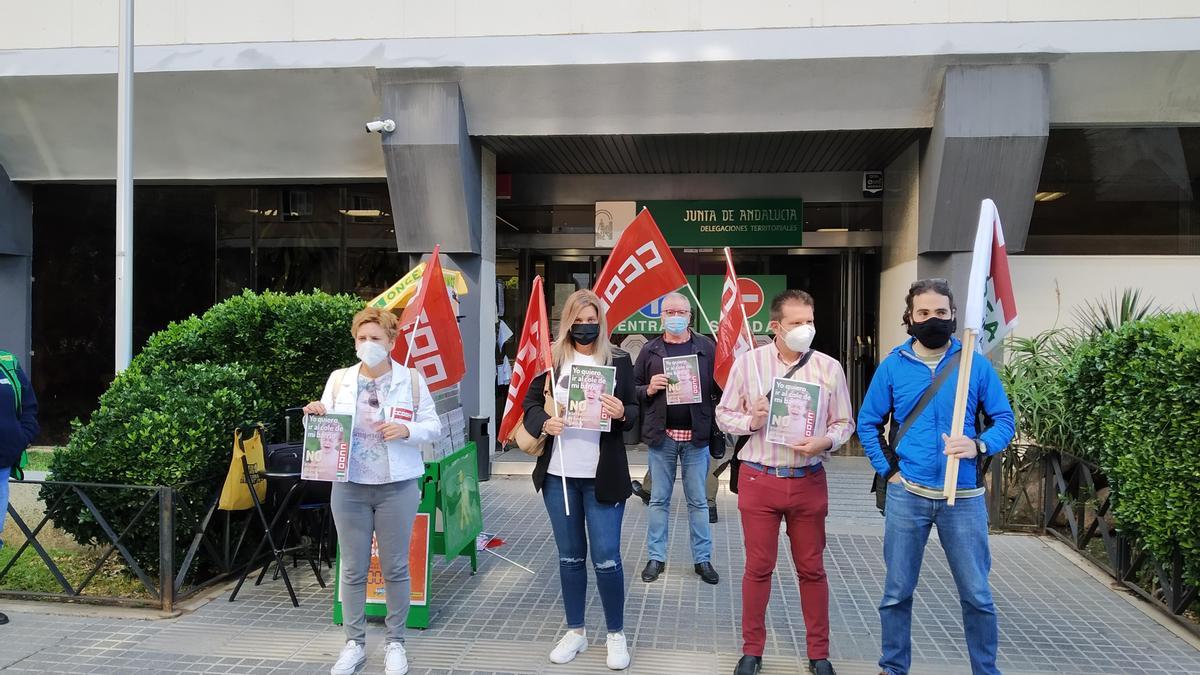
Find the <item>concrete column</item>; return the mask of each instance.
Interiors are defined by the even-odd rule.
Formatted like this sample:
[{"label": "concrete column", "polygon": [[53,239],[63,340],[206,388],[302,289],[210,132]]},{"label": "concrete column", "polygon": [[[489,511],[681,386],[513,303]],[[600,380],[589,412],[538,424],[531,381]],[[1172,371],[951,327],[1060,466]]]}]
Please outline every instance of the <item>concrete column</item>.
[{"label": "concrete column", "polygon": [[917,258],[920,144],[916,141],[885,169],[885,190],[883,200],[883,233],[879,303],[879,320],[877,360],[881,361],[893,347],[908,338],[900,321],[906,293],[911,283],[917,279]]},{"label": "concrete column", "polygon": [[469,137],[466,116],[458,83],[459,70],[452,67],[417,71],[379,70],[383,118],[394,120],[396,127],[393,132],[383,134],[382,143],[398,251],[423,254],[439,243],[444,253],[481,253],[480,204],[480,156],[478,144]]},{"label": "concrete column", "polygon": [[418,256],[440,245],[449,265],[463,272],[470,291],[460,299],[460,327],[463,338],[467,372],[461,387],[461,399],[466,415],[495,418],[495,156],[470,138],[459,85],[460,70],[454,67],[420,70],[379,70],[382,118],[396,121],[396,130],[383,134],[382,143],[398,250]]},{"label": "concrete column", "polygon": [[481,149],[480,209],[485,225],[480,231],[482,255],[464,254],[449,255],[450,260],[467,278],[470,291],[460,302],[460,312],[465,318],[460,324],[464,344],[467,372],[462,388],[462,400],[468,415],[486,417],[493,421],[489,426],[490,435],[495,438],[496,411],[495,407],[496,323],[497,319],[495,262],[496,256],[495,233],[495,155],[489,150]]},{"label": "concrete column", "polygon": [[30,371],[31,344],[32,270],[32,201],[30,188],[11,182],[4,168],[0,165],[0,318],[0,348],[17,356],[26,372]]},{"label": "concrete column", "polygon": [[966,288],[972,247],[981,199],[991,198],[999,208],[1009,252],[1019,252],[1024,248],[1048,136],[1049,112],[1048,67],[1043,64],[1011,65],[954,66],[947,69],[931,136],[921,156],[917,277],[947,277],[961,306]]}]

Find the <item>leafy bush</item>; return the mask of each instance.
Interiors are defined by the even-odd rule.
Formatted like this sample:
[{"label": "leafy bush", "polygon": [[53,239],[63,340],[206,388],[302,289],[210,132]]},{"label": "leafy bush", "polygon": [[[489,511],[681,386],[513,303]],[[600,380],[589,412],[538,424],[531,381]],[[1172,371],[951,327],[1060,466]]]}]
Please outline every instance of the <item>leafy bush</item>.
[{"label": "leafy bush", "polygon": [[[211,308],[203,317],[189,317],[153,335],[128,369],[119,375],[99,400],[99,406],[87,424],[75,423],[69,444],[54,453],[51,470],[54,480],[139,485],[175,485],[223,475],[229,465],[233,430],[241,424],[277,420],[284,409],[319,397],[330,370],[355,361],[349,330],[351,318],[364,304],[356,298],[319,293],[291,295],[247,292]],[[41,492],[56,525],[84,544],[107,543],[106,535],[74,494],[54,505],[54,487],[46,486]],[[142,501],[131,490],[95,489],[88,493],[117,533],[133,519]],[[153,512],[124,540],[141,565],[151,570],[157,568],[157,520]],[[201,504],[212,496],[213,482],[185,490],[183,498],[191,504]],[[189,538],[194,510],[179,509],[177,529],[180,543]]]},{"label": "leafy bush", "polygon": [[1126,323],[1137,321],[1162,314],[1166,310],[1152,300],[1142,298],[1141,291],[1137,289],[1125,288],[1119,296],[1114,290],[1106,299],[1090,301],[1075,309],[1074,316],[1080,328],[1088,335],[1096,335],[1117,330]]},{"label": "leafy bush", "polygon": [[1123,532],[1138,539],[1159,561],[1168,561],[1176,548],[1183,554],[1185,576],[1191,584],[1200,585],[1200,447],[1196,446],[1200,433],[1200,312],[1161,315],[1125,324],[1115,331],[1100,334],[1083,342],[1066,374],[1065,393],[1075,435],[1086,456],[1096,458],[1108,476],[1113,490],[1114,513]]},{"label": "leafy bush", "polygon": [[1028,338],[1013,338],[1006,345],[1008,358],[999,373],[1017,418],[1018,439],[1022,442],[1046,448],[1060,449],[1077,454],[1070,413],[1067,407],[1065,393],[1066,383],[1065,374],[1073,362],[1073,356],[1081,341],[1079,333],[1066,329],[1053,329]]},{"label": "leafy bush", "polygon": [[130,369],[144,369],[160,363],[180,364],[195,363],[237,363],[249,370],[249,377],[260,386],[260,394],[271,414],[269,421],[276,421],[285,408],[319,397],[330,370],[355,362],[353,343],[349,334],[351,319],[363,306],[362,300],[346,295],[334,296],[319,292],[292,295],[270,292],[259,294],[247,291],[211,308],[201,318],[193,317],[172,324],[149,339],[144,349],[133,361]]}]

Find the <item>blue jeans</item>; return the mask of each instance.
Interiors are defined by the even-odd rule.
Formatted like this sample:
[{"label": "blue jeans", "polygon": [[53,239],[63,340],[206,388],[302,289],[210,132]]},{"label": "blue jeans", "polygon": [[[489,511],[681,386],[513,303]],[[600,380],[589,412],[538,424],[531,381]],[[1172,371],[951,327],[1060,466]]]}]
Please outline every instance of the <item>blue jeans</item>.
[{"label": "blue jeans", "polygon": [[885,522],[884,557],[887,570],[883,596],[879,609],[882,633],[882,654],[878,666],[889,675],[904,675],[909,672],[911,655],[912,596],[917,584],[925,548],[932,525],[937,525],[939,538],[959,594],[965,634],[973,675],[997,675],[998,627],[997,614],[988,580],[991,562],[988,534],[988,516],[983,496],[961,499],[951,508],[942,500],[932,500],[910,493],[901,484],[893,483],[888,485]]},{"label": "blue jeans", "polygon": [[662,445],[650,447],[648,460],[652,483],[652,493],[649,507],[647,537],[648,559],[665,563],[669,529],[670,503],[676,476],[676,464],[681,462],[684,493],[687,502],[693,563],[711,562],[712,543],[706,496],[706,484],[709,468],[709,454],[707,446],[698,446],[691,443],[680,443],[665,436]]},{"label": "blue jeans", "polygon": [[551,524],[558,551],[560,580],[567,626],[572,629],[584,629],[587,598],[587,574],[585,563],[589,547],[608,632],[622,632],[625,597],[625,584],[620,552],[621,530],[625,503],[600,503],[595,498],[594,479],[566,478],[566,494],[570,509],[569,517],[564,512],[563,478],[548,473],[541,491]]}]

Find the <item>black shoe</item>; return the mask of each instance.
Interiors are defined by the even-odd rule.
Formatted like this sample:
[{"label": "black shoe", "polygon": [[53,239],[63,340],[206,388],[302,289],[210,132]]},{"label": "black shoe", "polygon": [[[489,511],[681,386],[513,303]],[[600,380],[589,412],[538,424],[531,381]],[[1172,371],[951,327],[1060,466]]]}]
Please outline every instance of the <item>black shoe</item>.
[{"label": "black shoe", "polygon": [[813,660],[809,659],[809,671],[815,675],[837,675],[832,665],[828,659]]},{"label": "black shoe", "polygon": [[650,560],[646,565],[641,574],[642,581],[649,583],[655,581],[660,575],[664,571],[665,565],[662,561]]},{"label": "black shoe", "polygon": [[734,671],[734,675],[758,675],[762,666],[762,658],[758,656],[744,655],[739,661]]},{"label": "black shoe", "polygon": [[645,505],[649,504],[651,497],[650,493],[646,491],[640,481],[635,480],[631,481],[633,494],[639,497],[643,501]]},{"label": "black shoe", "polygon": [[713,524],[718,522],[718,515],[716,506],[708,506],[709,519],[709,523]]},{"label": "black shoe", "polygon": [[0,612],[0,625],[4,625],[8,623],[9,621],[8,617],[4,614]]},{"label": "black shoe", "polygon": [[713,585],[719,584],[719,575],[713,567],[710,562],[703,562],[694,564],[694,569],[704,582]]}]

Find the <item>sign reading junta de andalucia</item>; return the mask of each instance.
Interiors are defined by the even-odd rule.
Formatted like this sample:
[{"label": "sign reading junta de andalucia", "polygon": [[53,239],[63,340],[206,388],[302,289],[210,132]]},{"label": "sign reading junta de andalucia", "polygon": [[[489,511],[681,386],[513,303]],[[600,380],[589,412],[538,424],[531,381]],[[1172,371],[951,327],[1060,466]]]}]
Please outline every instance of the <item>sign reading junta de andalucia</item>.
[{"label": "sign reading junta de andalucia", "polygon": [[742,199],[738,200],[709,200],[627,201],[596,202],[596,247],[613,247],[625,227],[643,207],[648,209],[671,247],[719,248],[724,247],[794,247],[802,245],[803,221],[803,203],[801,199]]}]

